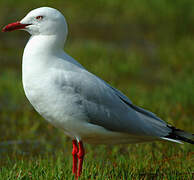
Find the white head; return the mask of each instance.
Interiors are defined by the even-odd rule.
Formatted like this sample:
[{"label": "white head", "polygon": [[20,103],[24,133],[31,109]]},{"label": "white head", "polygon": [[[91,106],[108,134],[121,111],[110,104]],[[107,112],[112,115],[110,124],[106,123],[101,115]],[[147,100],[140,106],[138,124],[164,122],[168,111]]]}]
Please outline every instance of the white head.
[{"label": "white head", "polygon": [[54,35],[66,38],[67,34],[67,24],[65,19],[63,15],[57,10],[53,8],[47,7],[43,7],[32,10],[28,13],[22,20],[18,22],[12,23],[4,27],[2,31],[4,32],[11,31],[15,30],[20,29],[27,31],[32,35],[34,36],[39,35]]}]

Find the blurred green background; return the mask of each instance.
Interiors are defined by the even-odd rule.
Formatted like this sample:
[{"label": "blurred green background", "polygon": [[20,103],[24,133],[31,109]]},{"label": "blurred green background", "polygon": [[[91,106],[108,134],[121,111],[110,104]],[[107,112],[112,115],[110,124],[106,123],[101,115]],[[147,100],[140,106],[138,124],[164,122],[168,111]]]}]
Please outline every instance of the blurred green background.
[{"label": "blurred green background", "polygon": [[[123,92],[136,104],[155,113],[160,117],[179,128],[194,132],[194,46],[194,0],[178,0],[174,1],[166,0],[92,0],[39,1],[35,0],[0,0],[0,21],[1,27],[9,23],[22,19],[30,10],[43,6],[55,7],[65,15],[69,28],[69,33],[65,48],[65,51],[71,55],[89,70]],[[25,32],[17,31],[10,33],[0,33],[0,170],[1,168],[0,179],[73,179],[71,175],[71,141],[63,135],[62,131],[53,127],[35,112],[25,97],[21,81],[21,69],[23,49],[30,36]],[[153,142],[155,143],[118,146],[96,146],[86,145],[87,152],[82,179],[170,179],[192,179],[194,175],[194,153],[193,146],[188,144],[180,145],[178,144]]]}]

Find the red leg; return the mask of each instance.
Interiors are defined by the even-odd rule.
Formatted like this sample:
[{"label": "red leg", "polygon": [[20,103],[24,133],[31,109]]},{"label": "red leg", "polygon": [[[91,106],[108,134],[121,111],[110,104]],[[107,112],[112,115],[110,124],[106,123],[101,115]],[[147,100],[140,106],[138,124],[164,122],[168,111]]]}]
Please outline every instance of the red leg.
[{"label": "red leg", "polygon": [[73,159],[73,165],[72,169],[73,175],[74,173],[77,178],[77,161],[78,157],[77,156],[78,150],[77,141],[75,140],[72,141],[73,147],[72,153]]},{"label": "red leg", "polygon": [[82,168],[84,156],[85,154],[83,144],[81,140],[79,143],[78,141],[79,148],[79,152],[77,153],[78,161],[78,168],[77,177],[79,177],[80,176],[82,172]]}]

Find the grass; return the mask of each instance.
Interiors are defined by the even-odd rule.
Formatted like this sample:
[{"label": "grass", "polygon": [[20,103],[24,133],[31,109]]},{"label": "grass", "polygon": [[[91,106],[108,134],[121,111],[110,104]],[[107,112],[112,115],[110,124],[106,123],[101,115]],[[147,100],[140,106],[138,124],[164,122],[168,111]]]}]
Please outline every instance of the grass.
[{"label": "grass", "polygon": [[[17,8],[15,8],[15,1],[11,0],[7,1],[3,0],[0,3],[1,12],[0,21],[2,25],[22,18],[30,9],[41,6],[52,6],[61,10],[67,18],[69,26],[69,35],[65,50],[89,70],[102,78],[126,94],[134,103],[155,113],[163,119],[180,128],[194,133],[194,124],[193,120],[194,114],[194,96],[193,92],[194,86],[194,60],[194,41],[193,24],[194,20],[193,1],[180,1],[172,2],[165,0],[150,0],[148,4],[146,0],[139,1],[135,0],[125,1],[113,0],[109,1],[99,0],[90,1],[84,0],[79,2],[74,0],[64,2],[59,0],[46,2],[32,1],[24,2],[23,0],[17,1]],[[55,128],[40,117],[33,109],[25,97],[21,82],[21,59],[24,46],[29,36],[23,32],[16,32],[7,34],[1,34],[0,39],[0,144],[0,179],[73,179],[71,172],[72,161],[71,156],[71,142],[69,138],[65,137],[62,131]],[[86,155],[84,165],[84,171],[81,179],[166,179],[194,179],[194,153],[193,146],[188,144],[181,145],[172,143],[153,142],[146,144],[109,146],[98,145],[100,146],[86,145]]]}]

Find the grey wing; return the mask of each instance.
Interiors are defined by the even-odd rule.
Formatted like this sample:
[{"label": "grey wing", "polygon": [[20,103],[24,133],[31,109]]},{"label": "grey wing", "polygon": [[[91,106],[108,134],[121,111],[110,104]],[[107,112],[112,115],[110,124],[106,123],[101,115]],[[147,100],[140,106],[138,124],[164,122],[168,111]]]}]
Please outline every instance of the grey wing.
[{"label": "grey wing", "polygon": [[111,86],[103,80],[98,77],[96,78],[98,78],[102,81],[110,88],[111,88],[118,97],[129,106],[134,109],[134,110],[146,115],[153,118],[163,122],[163,120],[162,120],[153,113],[149,111],[134,105],[130,99],[120,91],[115,88]]},{"label": "grey wing", "polygon": [[123,132],[131,134],[140,135],[155,136],[160,137],[168,135],[170,131],[165,122],[152,113],[136,106],[132,104],[132,102],[123,94],[119,91],[112,87],[102,80],[94,75],[84,70],[79,76],[78,80],[83,83],[74,83],[79,85],[79,92],[81,96],[83,101],[84,111],[88,118],[88,122],[97,125],[101,126],[109,130],[119,132]]},{"label": "grey wing", "polygon": [[163,122],[163,120],[162,120],[153,113],[149,111],[134,105],[130,99],[120,91],[115,88],[111,87],[108,83],[105,82],[107,86],[114,90],[115,94],[124,102],[129,106],[134,109],[134,110],[146,115],[153,118]]},{"label": "grey wing", "polygon": [[132,101],[120,91],[110,85],[103,80],[98,77],[96,77],[100,80],[107,86],[111,89],[122,99],[128,104],[132,104]]}]

